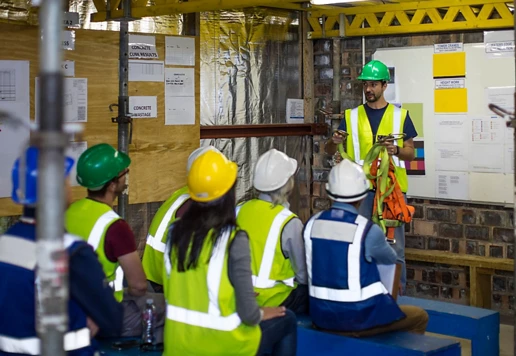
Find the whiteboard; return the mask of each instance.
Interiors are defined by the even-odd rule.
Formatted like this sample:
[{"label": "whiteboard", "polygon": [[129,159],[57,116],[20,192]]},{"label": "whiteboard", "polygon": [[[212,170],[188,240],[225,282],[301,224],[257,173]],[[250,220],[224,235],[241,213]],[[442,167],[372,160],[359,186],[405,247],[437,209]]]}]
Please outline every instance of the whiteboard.
[{"label": "whiteboard", "polygon": [[[436,116],[434,112],[434,92],[435,84],[433,76],[433,62],[434,46],[422,46],[418,47],[392,48],[379,49],[374,53],[374,58],[383,62],[389,67],[394,66],[396,74],[396,98],[402,103],[423,103],[423,123],[425,150],[425,162],[426,174],[422,176],[409,176],[409,187],[407,195],[411,197],[432,198],[437,198],[436,187],[436,128]],[[466,72],[465,85],[468,91],[468,121],[472,116],[493,115],[489,109],[486,94],[486,87],[513,87],[515,78],[515,67],[514,58],[503,58],[489,59],[485,54],[485,47],[483,43],[463,45],[466,53]],[[486,173],[474,172],[467,170],[469,197],[467,201],[497,203],[513,203],[514,174],[506,173]],[[513,135],[504,123],[503,132],[507,140]],[[508,160],[513,159],[507,154],[501,159]]]}]

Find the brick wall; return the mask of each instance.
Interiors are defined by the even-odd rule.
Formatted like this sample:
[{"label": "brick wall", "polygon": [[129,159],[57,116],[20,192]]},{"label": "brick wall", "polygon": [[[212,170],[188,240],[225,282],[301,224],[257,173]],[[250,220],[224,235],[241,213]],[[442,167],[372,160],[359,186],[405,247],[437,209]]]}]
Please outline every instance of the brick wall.
[{"label": "brick wall", "polygon": [[[434,200],[413,199],[409,202],[416,207],[416,216],[412,223],[406,226],[406,247],[503,258],[514,258],[513,236],[513,214],[511,209],[490,205],[460,204]],[[469,304],[469,271],[466,267],[409,262],[407,264],[407,294],[419,297],[440,299],[463,304]],[[356,79],[362,68],[362,57],[361,38],[340,40],[341,50],[341,111],[361,104],[362,99],[362,86]],[[366,38],[366,62],[370,60],[376,48],[430,45],[435,43],[458,42],[470,43],[483,42],[483,32],[449,34],[381,37]],[[318,40],[314,42],[315,86],[315,94],[318,107],[332,109],[332,91],[333,69],[332,56],[333,40]],[[328,208],[330,204],[324,188],[330,168],[330,157],[324,153],[324,143],[329,137],[329,135],[314,137],[313,152],[313,162],[312,205],[313,213]],[[512,272],[496,271],[493,277],[493,293],[492,308],[498,310],[503,314],[511,314],[514,284]],[[333,121],[332,128],[338,127],[338,121]]]}]

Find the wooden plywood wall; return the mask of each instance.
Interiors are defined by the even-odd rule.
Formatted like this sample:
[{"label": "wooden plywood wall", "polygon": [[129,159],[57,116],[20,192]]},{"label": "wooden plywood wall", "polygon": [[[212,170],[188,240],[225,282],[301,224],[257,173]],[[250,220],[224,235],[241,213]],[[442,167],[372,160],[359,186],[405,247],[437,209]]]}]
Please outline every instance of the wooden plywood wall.
[{"label": "wooden plywood wall", "polygon": [[[186,183],[186,163],[188,155],[200,144],[200,87],[199,42],[197,37],[196,42],[195,90],[196,102],[196,125],[174,126],[165,126],[164,82],[129,82],[129,96],[158,96],[158,118],[150,119],[134,119],[132,141],[129,148],[132,161],[129,178],[129,204],[159,201],[166,200],[174,190]],[[75,60],[75,78],[88,78],[88,121],[81,141],[87,141],[89,147],[99,143],[105,142],[117,147],[117,124],[111,122],[111,118],[117,116],[116,107],[114,112],[109,112],[109,105],[118,102],[118,76],[119,36],[118,32],[87,30],[75,30],[75,51],[64,51],[64,60]],[[34,119],[34,103],[35,81],[39,68],[38,45],[38,28],[5,24],[0,23],[0,41],[4,49],[0,55],[1,60],[30,60],[30,70],[31,119]],[[9,198],[0,198],[0,216],[18,215],[22,209],[13,203]],[[165,35],[155,35],[159,60],[165,60]],[[83,187],[74,187],[73,191],[75,200],[84,197],[86,192]],[[11,169],[11,167],[1,167],[1,169]]]}]

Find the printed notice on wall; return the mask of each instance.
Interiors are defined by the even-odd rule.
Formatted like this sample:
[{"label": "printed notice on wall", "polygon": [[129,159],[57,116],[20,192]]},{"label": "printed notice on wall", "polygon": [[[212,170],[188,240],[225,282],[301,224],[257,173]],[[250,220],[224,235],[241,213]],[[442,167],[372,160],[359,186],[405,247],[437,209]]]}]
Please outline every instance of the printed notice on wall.
[{"label": "printed notice on wall", "polygon": [[469,170],[472,172],[480,172],[503,173],[505,164],[504,159],[504,145],[491,143],[492,144],[471,144],[469,150],[470,150],[469,161]]},{"label": "printed notice on wall", "polygon": [[435,184],[436,190],[436,197],[444,199],[469,200],[469,177],[468,173],[464,172],[436,172],[435,178],[437,183]]},{"label": "printed notice on wall", "polygon": [[289,99],[291,98],[287,99],[286,110],[286,119],[287,123],[304,123],[304,100],[302,99]]},{"label": "printed notice on wall", "polygon": [[193,68],[165,68],[165,88],[167,96],[182,97],[193,97],[195,94],[195,74]]},{"label": "printed notice on wall", "polygon": [[[30,123],[30,115],[29,76],[30,71],[29,66],[29,61],[16,61],[0,60],[0,112],[17,118],[27,125]],[[29,137],[29,129],[20,125],[11,125],[0,114],[0,197],[9,197],[11,194],[11,170],[16,158],[20,155],[25,144],[27,144]]]},{"label": "printed notice on wall", "polygon": [[164,80],[164,61],[144,60],[129,60],[129,73],[128,75],[129,81],[161,82],[165,81]]},{"label": "printed notice on wall", "polygon": [[[490,87],[485,89],[485,92],[487,104],[494,104],[504,109],[509,112],[514,112],[514,97],[515,87],[511,86],[507,87]],[[492,115],[492,111],[488,107],[486,104],[486,112]]]},{"label": "printed notice on wall", "polygon": [[76,169],[75,165],[76,165],[80,156],[83,152],[87,150],[88,146],[86,141],[81,141],[83,142],[71,142],[69,143],[67,148],[66,149],[66,155],[72,157],[74,160],[74,166],[70,172],[70,182],[72,186],[79,186],[76,179]]},{"label": "printed notice on wall", "polygon": [[62,49],[67,50],[74,50],[75,48],[75,35],[74,31],[62,31],[61,34],[61,41]]},{"label": "printed notice on wall", "polygon": [[459,52],[463,52],[463,43],[442,43],[440,44],[434,44],[434,53]]},{"label": "printed notice on wall", "polygon": [[465,88],[465,79],[461,78],[451,78],[449,79],[436,79],[435,82],[435,89],[448,89],[461,88]]},{"label": "printed notice on wall", "polygon": [[436,128],[435,142],[448,143],[463,143],[467,142],[468,135],[469,131],[469,122],[465,115],[434,115]]},{"label": "printed notice on wall", "polygon": [[129,113],[132,118],[157,118],[157,96],[130,96],[129,99]]},{"label": "printed notice on wall", "polygon": [[440,143],[435,146],[435,154],[436,170],[445,171],[468,171],[468,150],[466,144],[454,143]]},{"label": "printed notice on wall", "polygon": [[508,30],[506,31],[484,31],[484,40],[486,57],[491,59],[498,58],[514,57],[514,50],[515,46],[514,35],[514,30]]},{"label": "printed notice on wall", "polygon": [[129,35],[129,59],[158,59],[158,54],[156,50],[155,36],[131,35]]},{"label": "printed notice on wall", "polygon": [[472,132],[471,133],[471,142],[476,143],[504,143],[505,133],[504,131],[505,127],[505,123],[503,119],[496,116],[491,116],[489,117],[473,117],[471,121]]},{"label": "printed notice on wall", "polygon": [[165,116],[165,125],[195,125],[195,97],[167,97],[166,95],[165,100],[166,111]]},{"label": "printed notice on wall", "polygon": [[[87,98],[88,94],[87,85],[87,78],[64,78],[63,102],[64,118],[64,122],[87,122]],[[39,112],[38,108],[39,106],[39,97],[38,93],[39,89],[39,78],[36,76],[35,89],[35,115],[36,121],[40,121],[38,116]]]},{"label": "printed notice on wall", "polygon": [[176,65],[195,66],[195,38],[183,37],[174,37],[166,36],[165,43],[166,54],[165,63],[167,65]]},{"label": "printed notice on wall", "polygon": [[74,77],[75,75],[75,62],[73,61],[63,61],[61,65],[61,69],[62,71],[64,76],[69,77]]}]

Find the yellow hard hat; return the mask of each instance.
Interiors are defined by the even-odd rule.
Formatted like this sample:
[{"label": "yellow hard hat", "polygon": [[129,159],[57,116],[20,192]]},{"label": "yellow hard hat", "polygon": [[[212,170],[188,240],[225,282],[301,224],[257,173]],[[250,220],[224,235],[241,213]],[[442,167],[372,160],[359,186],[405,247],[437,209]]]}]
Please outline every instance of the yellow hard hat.
[{"label": "yellow hard hat", "polygon": [[237,165],[233,162],[229,161],[221,152],[210,150],[198,156],[193,163],[188,174],[187,183],[191,199],[198,202],[211,202],[221,197],[231,189],[237,178]]}]

